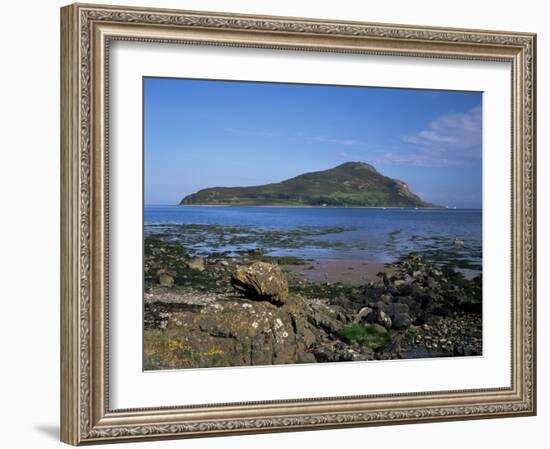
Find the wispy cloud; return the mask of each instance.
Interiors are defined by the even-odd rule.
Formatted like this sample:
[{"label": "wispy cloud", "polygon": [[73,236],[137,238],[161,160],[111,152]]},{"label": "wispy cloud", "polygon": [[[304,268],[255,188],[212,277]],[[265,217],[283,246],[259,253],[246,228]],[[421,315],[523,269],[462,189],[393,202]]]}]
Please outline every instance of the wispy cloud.
[{"label": "wispy cloud", "polygon": [[444,115],[433,121],[425,128],[412,135],[404,135],[401,140],[405,145],[405,151],[395,152],[388,152],[382,155],[382,159],[388,163],[401,164],[412,164],[420,166],[452,166],[461,165],[481,158],[482,132],[482,115],[481,106],[476,106],[465,113]]},{"label": "wispy cloud", "polygon": [[412,134],[406,134],[400,138],[400,143],[389,148],[385,145],[378,144],[353,137],[340,137],[321,134],[315,135],[299,132],[292,135],[279,131],[264,129],[247,129],[225,128],[226,132],[244,137],[274,139],[287,139],[305,142],[311,144],[322,144],[336,148],[338,157],[344,159],[364,160],[377,164],[400,165],[431,167],[449,167],[465,165],[481,160],[482,132],[482,110],[480,104],[464,113],[456,114],[445,114],[428,123],[425,127]]},{"label": "wispy cloud", "polygon": [[231,134],[246,137],[253,137],[268,138],[268,139],[282,136],[281,132],[269,130],[261,129],[242,129],[227,127],[229,128],[224,128],[224,131]]},{"label": "wispy cloud", "polygon": [[372,162],[394,165],[410,165],[424,167],[444,167],[459,166],[464,164],[464,161],[451,158],[433,157],[435,156],[419,153],[410,153],[404,154],[387,152],[383,154],[371,157]]},{"label": "wispy cloud", "polygon": [[444,115],[430,123],[427,128],[413,135],[407,135],[402,138],[403,142],[426,147],[451,147],[454,149],[466,149],[480,145],[482,136],[481,131],[482,116],[481,115],[481,106],[476,106],[465,113]]},{"label": "wispy cloud", "polygon": [[346,146],[357,146],[366,144],[363,141],[355,139],[350,138],[346,138],[342,139],[329,137],[321,135],[318,135],[308,139],[315,142],[327,143],[330,144]]},{"label": "wispy cloud", "polygon": [[340,138],[323,135],[311,135],[301,132],[291,135],[284,132],[264,129],[244,129],[229,127],[223,129],[227,133],[238,136],[270,139],[275,138],[284,138],[310,143],[318,143],[349,147],[350,146],[366,146],[367,144],[361,140],[353,138]]},{"label": "wispy cloud", "polygon": [[389,148],[387,145],[368,143],[358,139],[339,139],[320,135],[308,138],[310,142],[319,142],[328,143],[348,148],[348,149],[341,148],[337,155],[344,160],[352,159],[363,160],[376,164],[401,165],[429,167],[449,167],[465,165],[481,159],[482,131],[482,113],[481,106],[477,106],[464,113],[458,114],[448,114],[440,116],[415,133],[402,136],[399,144]]}]

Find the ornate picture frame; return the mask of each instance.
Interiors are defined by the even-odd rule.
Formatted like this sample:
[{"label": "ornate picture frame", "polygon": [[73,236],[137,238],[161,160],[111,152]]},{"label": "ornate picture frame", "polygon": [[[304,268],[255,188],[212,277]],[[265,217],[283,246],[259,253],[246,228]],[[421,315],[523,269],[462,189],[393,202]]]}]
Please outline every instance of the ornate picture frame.
[{"label": "ornate picture frame", "polygon": [[[426,27],[218,13],[75,4],[61,8],[61,385],[61,440],[73,445],[130,441],[287,431],[534,415],[536,411],[536,158],[536,35],[527,33]],[[431,58],[510,62],[512,69],[511,99],[512,199],[511,373],[510,388],[504,388],[319,398],[247,402],[201,406],[130,409],[112,409],[109,404],[109,232],[108,219],[109,187],[108,56],[111,43],[117,40],[210,45],[214,46],[402,56]]]}]

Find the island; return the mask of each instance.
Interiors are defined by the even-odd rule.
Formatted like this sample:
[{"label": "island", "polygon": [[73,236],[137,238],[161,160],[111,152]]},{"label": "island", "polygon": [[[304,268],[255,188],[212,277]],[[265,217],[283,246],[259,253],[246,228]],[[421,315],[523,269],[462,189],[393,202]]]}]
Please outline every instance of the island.
[{"label": "island", "polygon": [[421,208],[437,206],[426,202],[411,191],[405,182],[385,176],[370,164],[362,162],[347,162],[333,168],[321,171],[305,173],[278,183],[244,187],[214,187],[206,188],[185,197],[181,200],[180,205],[223,205],[246,206],[289,206],[340,207],[410,207]]}]

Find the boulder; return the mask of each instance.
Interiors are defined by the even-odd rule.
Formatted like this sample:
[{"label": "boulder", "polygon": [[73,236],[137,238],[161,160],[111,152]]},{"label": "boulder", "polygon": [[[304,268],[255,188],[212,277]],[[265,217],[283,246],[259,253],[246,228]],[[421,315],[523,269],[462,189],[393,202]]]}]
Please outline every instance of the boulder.
[{"label": "boulder", "polygon": [[231,275],[231,283],[234,288],[245,295],[245,297],[252,299],[266,300],[278,305],[285,303],[288,298],[288,284],[285,276],[279,266],[265,262],[255,262],[248,266],[241,266]]},{"label": "boulder", "polygon": [[174,286],[176,274],[171,270],[170,269],[160,268],[156,273],[157,278],[160,285],[166,287],[170,288]]},{"label": "boulder", "polygon": [[385,312],[388,312],[391,306],[391,305],[386,303],[382,301],[375,302],[374,305],[373,305],[375,309],[381,310]]},{"label": "boulder", "polygon": [[379,324],[387,329],[391,329],[392,325],[392,320],[390,316],[387,313],[380,309],[377,309],[374,313],[374,322]]},{"label": "boulder", "polygon": [[365,306],[358,311],[358,312],[355,318],[355,321],[358,322],[362,321],[367,317],[373,312],[372,308]]},{"label": "boulder", "polygon": [[347,321],[341,308],[337,306],[329,306],[325,304],[323,306],[311,309],[308,319],[310,323],[314,325],[316,329],[320,329],[327,333],[331,334],[337,332],[342,326],[342,322]]},{"label": "boulder", "polygon": [[195,257],[186,261],[186,266],[190,269],[198,271],[204,271],[205,267],[204,259],[200,257]]},{"label": "boulder", "polygon": [[391,304],[387,310],[390,314],[390,316],[392,316],[405,313],[409,313],[409,306],[405,303],[398,302],[396,303]]},{"label": "boulder", "polygon": [[393,316],[392,322],[393,328],[398,329],[404,329],[410,326],[413,322],[409,314],[407,313],[398,313]]},{"label": "boulder", "polygon": [[159,276],[159,284],[165,287],[171,288],[174,284],[175,280],[170,274],[166,273],[161,273]]},{"label": "boulder", "polygon": [[399,298],[399,304],[406,304],[408,307],[408,312],[411,317],[414,320],[420,316],[423,311],[422,309],[422,305],[421,301],[417,301],[410,296],[403,296]]}]

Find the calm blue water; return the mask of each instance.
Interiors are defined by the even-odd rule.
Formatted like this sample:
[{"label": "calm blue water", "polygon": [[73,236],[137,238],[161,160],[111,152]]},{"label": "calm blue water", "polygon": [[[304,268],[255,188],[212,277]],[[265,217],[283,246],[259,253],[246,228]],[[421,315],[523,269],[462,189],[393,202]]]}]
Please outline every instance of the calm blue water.
[{"label": "calm blue water", "polygon": [[[359,259],[384,262],[390,262],[401,256],[414,251],[440,264],[452,263],[461,268],[480,270],[482,253],[482,212],[478,209],[449,210],[445,209],[373,209],[351,208],[288,208],[242,207],[146,206],[144,214],[146,236],[161,232],[181,241],[184,246],[198,254],[206,254],[213,251],[235,251],[262,246],[270,255],[290,255],[318,259]],[[464,241],[463,245],[458,246],[452,243],[455,238]],[[293,237],[286,241],[285,234],[290,232]]]}]

